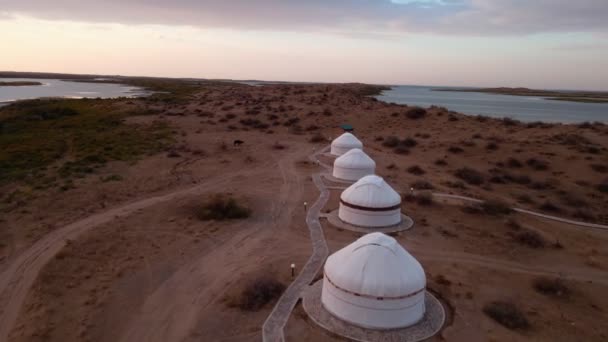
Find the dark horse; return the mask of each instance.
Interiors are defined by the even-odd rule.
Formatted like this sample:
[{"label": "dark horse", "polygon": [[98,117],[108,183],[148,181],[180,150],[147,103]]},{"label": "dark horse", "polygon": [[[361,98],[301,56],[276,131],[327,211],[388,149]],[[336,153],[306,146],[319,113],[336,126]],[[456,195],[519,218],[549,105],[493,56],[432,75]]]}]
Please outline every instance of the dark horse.
[{"label": "dark horse", "polygon": [[234,140],[233,142],[233,146],[237,147],[245,143],[243,142],[245,141],[239,140]]}]

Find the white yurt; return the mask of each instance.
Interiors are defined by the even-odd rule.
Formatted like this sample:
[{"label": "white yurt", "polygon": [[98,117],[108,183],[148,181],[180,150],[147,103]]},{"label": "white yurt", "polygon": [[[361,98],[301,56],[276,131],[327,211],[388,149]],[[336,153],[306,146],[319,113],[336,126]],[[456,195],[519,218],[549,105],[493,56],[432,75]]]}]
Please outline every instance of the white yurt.
[{"label": "white yurt", "polygon": [[352,134],[347,132],[332,141],[331,146],[331,151],[330,151],[332,155],[339,156],[345,153],[351,149],[356,148],[362,149],[364,144]]},{"label": "white yurt", "polygon": [[401,196],[380,177],[376,175],[369,175],[360,179],[342,192],[339,205],[338,216],[342,221],[356,226],[367,227],[384,227],[396,225],[401,222]]},{"label": "white yurt", "polygon": [[376,163],[364,152],[358,148],[353,148],[339,157],[334,162],[333,173],[333,177],[345,180],[356,181],[365,176],[374,174],[375,172]]},{"label": "white yurt", "polygon": [[424,270],[418,261],[411,255],[393,238],[381,233],[371,233],[364,236],[328,257],[324,267],[324,277],[322,286],[321,303],[326,310],[339,319],[361,327],[373,329],[390,329],[407,327],[415,324],[423,318],[425,311],[425,298],[426,278]]}]

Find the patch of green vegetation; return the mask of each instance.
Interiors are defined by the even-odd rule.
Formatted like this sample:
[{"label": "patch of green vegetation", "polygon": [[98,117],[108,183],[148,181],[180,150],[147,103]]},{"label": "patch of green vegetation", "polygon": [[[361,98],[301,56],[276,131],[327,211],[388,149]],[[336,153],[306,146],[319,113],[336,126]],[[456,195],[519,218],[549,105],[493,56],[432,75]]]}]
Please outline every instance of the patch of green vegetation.
[{"label": "patch of green vegetation", "polygon": [[135,160],[142,155],[159,151],[171,141],[171,130],[166,124],[159,122],[148,125],[126,124],[123,119],[131,115],[138,114],[124,111],[116,104],[121,100],[79,99],[40,99],[34,100],[20,101],[0,109],[0,184],[15,181],[24,181],[33,184],[42,178],[51,167],[56,168],[61,178],[82,177],[109,161],[116,160],[128,161]]}]

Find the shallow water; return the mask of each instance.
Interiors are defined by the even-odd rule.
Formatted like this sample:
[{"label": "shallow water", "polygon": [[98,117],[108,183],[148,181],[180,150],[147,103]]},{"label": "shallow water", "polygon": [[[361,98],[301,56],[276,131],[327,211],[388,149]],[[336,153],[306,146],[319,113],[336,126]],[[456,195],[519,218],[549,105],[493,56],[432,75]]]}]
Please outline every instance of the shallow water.
[{"label": "shallow water", "polygon": [[68,82],[56,79],[35,79],[13,78],[0,78],[0,82],[26,81],[41,82],[42,86],[0,86],[0,105],[9,103],[17,100],[47,97],[84,98],[101,98],[132,97],[147,95],[146,91],[140,88],[122,84],[102,83]]},{"label": "shallow water", "polygon": [[431,87],[413,86],[395,86],[391,90],[383,92],[380,96],[375,97],[382,101],[427,107],[433,105],[445,107],[450,110],[468,114],[476,115],[480,114],[495,117],[509,117],[526,122],[537,121],[570,123],[574,122],[595,121],[608,122],[608,104],[583,103],[548,100],[541,97],[532,97],[449,91],[433,91]]}]

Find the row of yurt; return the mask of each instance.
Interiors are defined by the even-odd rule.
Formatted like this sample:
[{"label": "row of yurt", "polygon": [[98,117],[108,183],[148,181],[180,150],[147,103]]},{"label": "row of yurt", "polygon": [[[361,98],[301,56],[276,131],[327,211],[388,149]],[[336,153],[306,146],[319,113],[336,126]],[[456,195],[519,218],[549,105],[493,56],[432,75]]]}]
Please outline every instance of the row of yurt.
[{"label": "row of yurt", "polygon": [[401,196],[394,190],[380,177],[375,174],[376,163],[366,154],[362,150],[364,144],[352,134],[347,132],[334,140],[331,145],[331,154],[340,155],[335,161],[332,175],[336,178],[356,182],[341,193],[338,215],[341,221],[356,226],[376,228],[396,225],[401,222]]},{"label": "row of yurt", "polygon": [[[378,330],[407,328],[415,325],[423,320],[426,310],[426,276],[421,264],[393,238],[380,232],[374,232],[366,235],[329,256],[325,263],[320,298],[321,306],[332,316],[357,327]],[[357,181],[341,193],[338,215],[341,221],[354,225],[372,228],[396,225],[401,222],[401,196],[380,177],[374,174],[376,163],[363,152],[361,142],[348,132],[332,143],[332,154],[341,155],[334,163],[334,178]],[[428,322],[419,326],[426,326]]]}]

